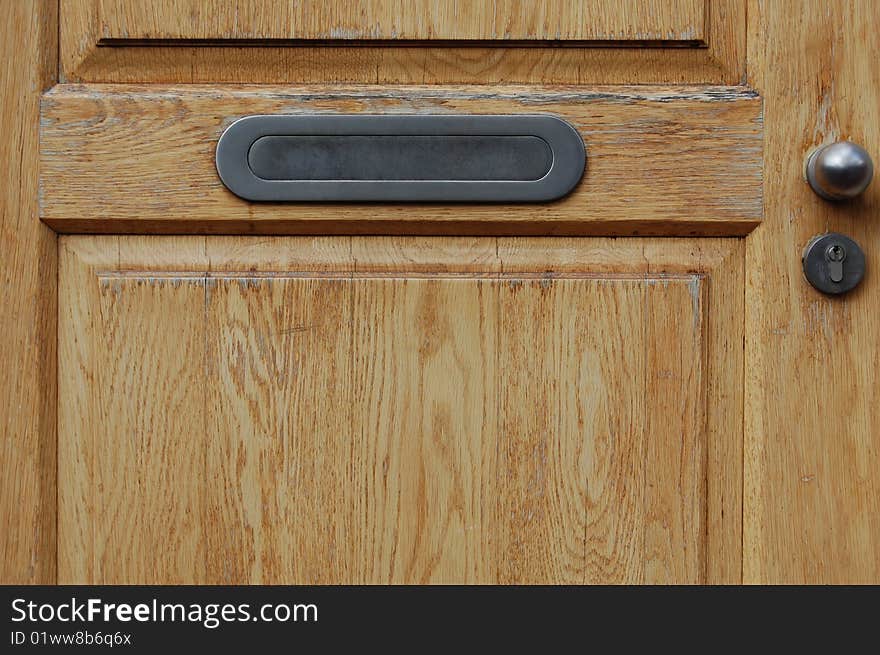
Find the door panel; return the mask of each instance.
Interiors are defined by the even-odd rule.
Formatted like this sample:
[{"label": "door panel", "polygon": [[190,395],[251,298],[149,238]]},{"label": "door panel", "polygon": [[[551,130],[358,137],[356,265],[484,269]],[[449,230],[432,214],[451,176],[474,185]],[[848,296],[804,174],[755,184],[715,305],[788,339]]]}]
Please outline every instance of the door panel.
[{"label": "door panel", "polygon": [[574,3],[563,0],[544,0],[539,3],[505,0],[489,3],[448,0],[372,0],[350,3],[334,0],[308,0],[297,2],[285,0],[240,0],[234,4],[220,0],[163,0],[147,3],[130,0],[93,0],[65,3],[66,14],[90,12],[97,18],[100,38],[106,40],[179,40],[273,39],[406,40],[583,40],[698,41],[704,37],[705,0],[584,0]]},{"label": "door panel", "polygon": [[741,358],[727,349],[740,340],[741,252],[738,242],[708,241],[696,251],[685,242],[670,241],[653,251],[633,241],[449,239],[367,239],[300,238],[94,237],[64,237],[60,261],[59,580],[65,582],[349,582],[700,582],[738,578],[741,422]]},{"label": "door panel", "polygon": [[[578,89],[390,87],[309,87],[298,91],[277,87],[144,87],[60,86],[44,97],[42,121],[42,218],[59,231],[181,233],[271,233],[566,234],[743,235],[761,220],[762,149],[761,99],[752,92],[736,88],[688,89]],[[244,115],[305,113],[424,114],[552,114],[569,120],[585,141],[588,161],[584,178],[571,194],[557,202],[538,204],[371,204],[367,213],[363,204],[249,203],[235,196],[222,185],[215,164],[216,143],[226,126]]]},{"label": "door panel", "polygon": [[64,81],[119,82],[237,82],[488,83],[492,82],[627,83],[692,83],[739,84],[745,64],[745,0],[565,0],[476,2],[372,0],[368,2],[260,0],[231,3],[219,1],[171,0],[146,3],[127,0],[66,0],[61,5],[61,68]]}]

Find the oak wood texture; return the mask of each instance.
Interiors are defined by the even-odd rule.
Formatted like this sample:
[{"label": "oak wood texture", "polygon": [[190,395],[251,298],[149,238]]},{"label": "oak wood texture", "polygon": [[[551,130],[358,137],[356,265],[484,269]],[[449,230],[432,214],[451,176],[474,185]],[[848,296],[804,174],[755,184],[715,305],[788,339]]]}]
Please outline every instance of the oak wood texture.
[{"label": "oak wood texture", "polygon": [[65,14],[88,12],[96,17],[99,38],[105,40],[312,40],[576,40],[693,41],[703,39],[705,1],[696,0],[584,0],[574,3],[563,0],[543,0],[539,3],[529,3],[518,0],[498,0],[490,3],[449,0],[362,0],[354,4],[337,0],[305,0],[298,2],[283,0],[238,0],[235,4],[220,0],[155,0],[147,4],[136,0],[88,0],[65,3]]},{"label": "oak wood texture", "polygon": [[[750,38],[749,55],[750,81],[765,99],[766,140],[765,223],[748,238],[746,302],[747,347],[745,581],[765,583],[880,583],[880,366],[880,286],[875,268],[880,244],[880,185],[875,181],[859,201],[834,205],[818,199],[803,179],[803,159],[814,146],[848,138],[866,147],[876,161],[880,154],[880,72],[875,64],[880,56],[880,39],[874,26],[880,23],[880,5],[870,1],[811,2],[792,12],[786,3],[754,2],[749,5]],[[843,299],[823,296],[802,279],[801,251],[812,236],[830,230],[843,232],[858,241],[868,255],[868,272],[863,284]]]},{"label": "oak wood texture", "polygon": [[57,71],[57,3],[40,0],[24,2],[2,1],[3,19],[0,28],[0,114],[4,127],[0,148],[0,159],[5,163],[0,172],[0,259],[2,266],[0,298],[0,418],[0,584],[47,584],[55,581],[55,540],[56,302],[56,235],[37,219],[39,96],[54,81]]},{"label": "oak wood texture", "polygon": [[314,12],[315,3],[265,2],[157,2],[66,0],[62,3],[61,56],[62,80],[70,82],[253,83],[397,83],[414,84],[521,83],[638,84],[739,84],[745,75],[745,0],[588,0],[584,2],[457,2],[452,14],[447,2],[400,3],[378,0],[367,3],[324,3]]},{"label": "oak wood texture", "polygon": [[651,240],[488,238],[64,236],[61,240],[59,359],[60,364],[59,579],[63,582],[734,582],[740,579],[743,244],[738,240]]},{"label": "oak wood texture", "polygon": [[[272,87],[144,86],[60,85],[44,96],[41,139],[41,218],[59,232],[319,234],[408,234],[743,235],[761,220],[762,151],[761,99],[752,92],[734,87],[649,89],[637,87],[562,88],[496,87],[311,87],[291,89]],[[587,147],[587,171],[580,185],[565,199],[545,204],[373,204],[366,212],[364,204],[250,203],[237,198],[222,185],[214,164],[215,143],[226,126],[243,115],[299,113],[459,114],[550,113],[567,119],[581,132]]]}]

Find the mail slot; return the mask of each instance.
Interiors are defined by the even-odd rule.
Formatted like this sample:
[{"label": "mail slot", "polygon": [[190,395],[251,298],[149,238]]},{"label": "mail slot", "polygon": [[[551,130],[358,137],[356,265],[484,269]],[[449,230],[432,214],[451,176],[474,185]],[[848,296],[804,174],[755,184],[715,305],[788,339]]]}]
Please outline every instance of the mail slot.
[{"label": "mail slot", "polygon": [[223,132],[216,149],[216,164],[219,176],[228,189],[245,200],[279,202],[314,201],[417,202],[536,202],[553,200],[569,193],[583,176],[586,159],[585,146],[577,130],[565,121],[550,115],[392,115],[291,115],[283,116],[250,116],[237,120]]}]

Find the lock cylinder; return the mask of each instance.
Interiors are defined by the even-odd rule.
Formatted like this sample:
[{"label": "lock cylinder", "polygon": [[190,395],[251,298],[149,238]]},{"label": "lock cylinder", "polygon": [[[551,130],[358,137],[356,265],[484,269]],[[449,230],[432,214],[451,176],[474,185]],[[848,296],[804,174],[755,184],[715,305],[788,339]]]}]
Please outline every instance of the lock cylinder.
[{"label": "lock cylinder", "polygon": [[804,250],[802,261],[804,275],[813,287],[824,293],[834,295],[844,294],[858,286],[864,277],[866,266],[865,256],[860,246],[850,238],[845,235],[837,233],[827,233],[812,238]]}]

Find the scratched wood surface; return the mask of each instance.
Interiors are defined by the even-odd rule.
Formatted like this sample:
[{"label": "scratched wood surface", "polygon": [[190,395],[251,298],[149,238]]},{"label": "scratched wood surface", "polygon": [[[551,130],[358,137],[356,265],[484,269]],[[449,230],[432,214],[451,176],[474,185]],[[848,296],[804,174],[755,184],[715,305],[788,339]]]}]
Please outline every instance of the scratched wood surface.
[{"label": "scratched wood surface", "polygon": [[62,3],[61,42],[62,81],[196,83],[374,83],[443,84],[488,83],[675,84],[680,83],[741,84],[745,70],[746,0],[608,0],[521,2],[400,2],[385,0],[353,3],[229,2],[166,1],[145,3],[125,0],[66,0]]},{"label": "scratched wood surface", "polygon": [[318,237],[269,238],[68,236],[60,240],[59,580],[63,582],[703,582],[739,580],[741,470],[742,330],[742,243],[737,241]]},{"label": "scratched wood surface", "polygon": [[55,582],[55,514],[56,290],[56,235],[38,221],[37,195],[38,181],[38,122],[40,93],[55,81],[57,69],[57,3],[38,0],[31,2],[2,2],[3,18],[0,28],[0,110],[5,132],[0,144],[0,159],[6,163],[0,171],[0,258],[2,269],[0,294],[0,420],[0,584],[49,584]]},{"label": "scratched wood surface", "polygon": [[[43,97],[41,218],[61,232],[326,234],[331,233],[677,235],[743,235],[761,221],[762,147],[761,100],[753,92],[729,87],[650,89],[639,87],[540,89],[525,87],[313,87],[301,88],[213,86],[186,87],[61,85]],[[293,204],[249,203],[235,196],[221,184],[214,161],[216,142],[225,127],[241,116],[252,114],[318,113],[410,113],[461,114],[548,113],[568,119],[580,132],[587,147],[587,170],[581,184],[564,200],[540,204],[372,204],[368,212],[359,204]]]},{"label": "scratched wood surface", "polygon": [[[766,155],[765,224],[747,239],[747,346],[748,370],[745,535],[745,580],[766,583],[880,583],[880,338],[880,285],[876,269],[880,247],[880,184],[875,180],[860,200],[836,205],[821,201],[803,181],[803,159],[814,146],[848,138],[866,147],[876,162],[880,152],[880,71],[875,64],[880,54],[880,36],[867,26],[880,24],[880,4],[870,0],[830,2],[809,1],[792,13],[784,3],[755,2],[750,5],[750,83],[764,95],[767,126]],[[800,253],[812,236],[834,230],[853,237],[868,254],[868,273],[862,285],[842,299],[819,294],[803,278]]]}]

